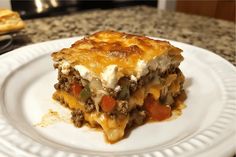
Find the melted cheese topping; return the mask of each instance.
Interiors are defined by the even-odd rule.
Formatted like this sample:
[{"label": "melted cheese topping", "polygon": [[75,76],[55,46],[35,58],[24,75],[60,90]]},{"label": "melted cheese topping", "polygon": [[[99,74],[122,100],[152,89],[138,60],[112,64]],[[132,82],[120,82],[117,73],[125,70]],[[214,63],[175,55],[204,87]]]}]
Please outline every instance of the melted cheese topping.
[{"label": "melted cheese topping", "polygon": [[144,100],[149,93],[153,95],[156,100],[158,100],[160,96],[161,86],[162,85],[158,84],[157,83],[154,79],[154,81],[147,85],[139,89],[134,93],[133,94],[130,98],[129,101],[129,108],[131,109],[135,107],[136,106],[142,106],[144,102]]},{"label": "melted cheese topping", "polygon": [[[142,75],[138,72],[145,73],[147,65],[145,63],[149,64],[150,61],[155,60],[161,56],[169,54],[176,57],[175,58],[179,62],[183,59],[180,54],[181,50],[171,45],[169,42],[165,41],[154,40],[149,38],[140,36],[111,31],[103,31],[94,34],[76,42],[70,48],[66,48],[52,54],[53,60],[57,62],[57,61],[64,60],[68,61],[71,65],[73,67],[77,65],[82,65],[91,71],[99,76],[104,70],[104,69],[110,65],[117,65],[118,69],[117,77],[121,76]],[[142,65],[140,69],[136,71],[138,65]],[[158,64],[152,64],[154,66]],[[165,64],[162,65],[165,66]]]},{"label": "melted cheese topping", "polygon": [[130,97],[129,102],[129,108],[131,109],[135,107],[136,105],[141,106],[143,105],[145,96],[145,88],[141,88],[139,89]]},{"label": "melted cheese topping", "polygon": [[152,85],[151,87],[147,88],[147,93],[148,93],[152,94],[155,100],[158,100],[160,96],[161,86],[159,85]]}]

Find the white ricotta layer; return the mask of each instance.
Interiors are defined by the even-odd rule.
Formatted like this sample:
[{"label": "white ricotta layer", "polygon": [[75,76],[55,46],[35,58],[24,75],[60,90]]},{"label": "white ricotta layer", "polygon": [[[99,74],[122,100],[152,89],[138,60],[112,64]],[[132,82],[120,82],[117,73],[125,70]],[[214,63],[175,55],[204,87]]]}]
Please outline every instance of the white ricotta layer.
[{"label": "white ricotta layer", "polygon": [[146,75],[148,72],[148,67],[147,63],[143,60],[138,60],[136,67],[136,77],[139,78],[142,76]]},{"label": "white ricotta layer", "polygon": [[114,89],[116,84],[117,84],[118,79],[117,76],[118,69],[117,65],[110,65],[108,66],[107,66],[101,75],[101,79],[104,86],[110,88]]},{"label": "white ricotta layer", "polygon": [[60,67],[62,68],[61,72],[66,75],[68,75],[70,71],[70,63],[66,62],[68,61],[64,61],[62,62]]},{"label": "white ricotta layer", "polygon": [[118,93],[121,89],[122,88],[118,85],[117,85],[114,90],[114,91]]},{"label": "white ricotta layer", "polygon": [[133,75],[131,75],[130,79],[135,82],[137,82],[137,78]]},{"label": "white ricotta layer", "polygon": [[74,69],[80,73],[80,75],[82,78],[90,81],[95,77],[93,72],[89,70],[89,69],[82,65],[78,65],[74,66]]},{"label": "white ricotta layer", "polygon": [[[101,79],[102,85],[103,87],[115,89],[118,79],[119,79],[117,75],[118,75],[118,69],[117,65],[110,65],[106,67],[104,71],[100,74],[100,77],[98,76],[93,72],[84,66],[82,65],[78,65],[74,66],[74,69],[79,72],[82,78],[87,80],[90,81],[94,78],[96,78]],[[151,70],[155,70],[159,67],[160,71],[164,71],[168,68],[171,63],[171,59],[166,55],[164,55],[160,57],[155,57],[151,60],[147,62],[143,60],[138,60],[137,64],[135,69],[136,73],[135,75],[131,75],[130,78],[131,80],[136,81],[141,77],[145,75],[149,72],[149,68]],[[64,74],[68,74],[70,70],[70,65],[68,62],[64,61],[60,63],[60,65],[62,69],[62,73]],[[119,88],[118,86],[116,90],[120,89]]]}]

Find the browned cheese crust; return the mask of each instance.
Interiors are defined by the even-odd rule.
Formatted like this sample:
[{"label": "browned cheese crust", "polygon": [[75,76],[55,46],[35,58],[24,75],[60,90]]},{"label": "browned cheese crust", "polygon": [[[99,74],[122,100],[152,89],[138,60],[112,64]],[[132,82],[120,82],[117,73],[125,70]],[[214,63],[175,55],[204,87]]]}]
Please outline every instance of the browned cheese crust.
[{"label": "browned cheese crust", "polygon": [[142,60],[147,61],[151,60],[155,57],[158,57],[164,54],[167,54],[173,57],[174,60],[179,62],[183,60],[183,58],[180,54],[182,50],[173,46],[167,41],[154,40],[146,37],[118,32],[112,31],[102,31],[96,33],[76,42],[69,48],[65,48],[58,52],[54,52],[52,55],[54,61],[58,61],[65,60],[69,62],[73,66],[78,64],[83,65],[96,74],[100,74],[108,65],[115,64],[121,69],[121,73],[127,76],[134,74],[134,71],[138,60]]}]

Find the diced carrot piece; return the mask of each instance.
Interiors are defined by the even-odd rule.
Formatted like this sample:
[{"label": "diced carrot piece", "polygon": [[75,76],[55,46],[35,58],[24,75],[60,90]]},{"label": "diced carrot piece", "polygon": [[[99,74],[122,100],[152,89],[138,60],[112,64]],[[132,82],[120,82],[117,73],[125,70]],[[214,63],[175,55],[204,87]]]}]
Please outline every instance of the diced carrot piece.
[{"label": "diced carrot piece", "polygon": [[82,87],[77,83],[73,83],[71,86],[71,90],[73,95],[77,97],[78,97],[82,89]]},{"label": "diced carrot piece", "polygon": [[150,93],[146,98],[144,103],[144,107],[148,113],[148,114],[152,120],[161,121],[166,119],[170,117],[171,115],[171,108],[166,106],[162,105],[156,101],[154,99],[152,95]]},{"label": "diced carrot piece", "polygon": [[170,117],[171,115],[171,108],[163,105],[157,104],[153,104],[150,109],[150,113],[153,120],[161,121],[166,119]]},{"label": "diced carrot piece", "polygon": [[116,103],[115,99],[110,96],[106,96],[106,95],[102,97],[101,103],[101,107],[104,112],[112,112],[114,109],[116,105]]}]

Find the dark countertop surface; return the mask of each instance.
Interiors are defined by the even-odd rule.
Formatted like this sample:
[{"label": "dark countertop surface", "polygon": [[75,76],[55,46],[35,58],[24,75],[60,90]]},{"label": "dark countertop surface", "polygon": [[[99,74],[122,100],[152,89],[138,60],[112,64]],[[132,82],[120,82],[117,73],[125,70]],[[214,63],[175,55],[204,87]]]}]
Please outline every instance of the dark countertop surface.
[{"label": "dark countertop surface", "polygon": [[229,61],[236,66],[236,51],[235,44],[236,46],[235,24],[232,22],[210,18],[167,11],[162,11],[155,8],[143,6],[137,6],[135,7],[131,7],[108,10],[93,10],[75,13],[68,15],[36,19],[30,20],[26,20],[27,27],[19,33],[19,39],[26,38],[26,40],[21,40],[21,42],[15,43],[18,46],[39,42],[62,38],[91,34],[92,33],[100,30],[109,29],[144,35],[169,39],[187,43],[207,49],[221,56]]}]

